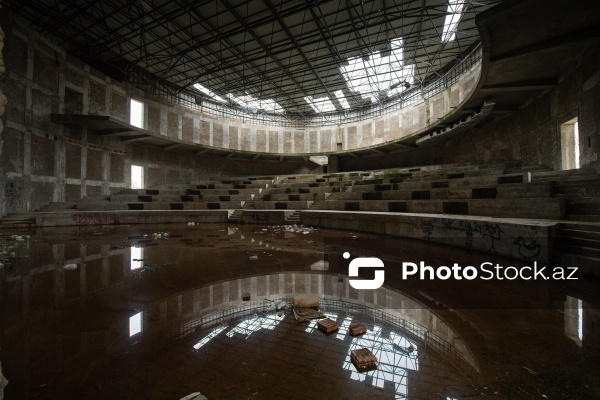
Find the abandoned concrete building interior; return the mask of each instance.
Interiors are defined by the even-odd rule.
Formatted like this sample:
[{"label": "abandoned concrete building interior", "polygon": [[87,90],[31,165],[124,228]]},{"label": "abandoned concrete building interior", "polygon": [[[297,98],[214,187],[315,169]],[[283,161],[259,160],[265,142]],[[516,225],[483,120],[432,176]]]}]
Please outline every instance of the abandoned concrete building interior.
[{"label": "abandoned concrete building interior", "polygon": [[0,1],[0,399],[442,399],[600,399],[600,7],[596,1],[536,0],[170,0],[26,1]]}]

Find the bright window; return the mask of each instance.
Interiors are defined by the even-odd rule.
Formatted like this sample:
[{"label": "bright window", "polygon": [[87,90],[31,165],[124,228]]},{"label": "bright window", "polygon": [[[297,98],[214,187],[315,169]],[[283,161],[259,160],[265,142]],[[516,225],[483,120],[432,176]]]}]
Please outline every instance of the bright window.
[{"label": "bright window", "polygon": [[144,104],[131,98],[130,105],[130,125],[140,128],[144,128],[144,123],[143,125],[144,117]]},{"label": "bright window", "polygon": [[132,165],[131,168],[131,188],[134,189],[143,189],[144,187],[144,171],[142,166]]}]

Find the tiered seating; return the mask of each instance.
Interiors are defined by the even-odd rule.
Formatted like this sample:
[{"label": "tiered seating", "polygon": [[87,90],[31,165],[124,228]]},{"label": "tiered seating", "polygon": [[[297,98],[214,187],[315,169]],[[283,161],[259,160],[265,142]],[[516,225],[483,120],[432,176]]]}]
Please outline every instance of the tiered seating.
[{"label": "tiered seating", "polygon": [[195,185],[183,185],[149,189],[128,189],[100,198],[90,198],[82,199],[77,205],[77,210],[88,211],[129,210],[192,210],[215,209],[239,209],[244,207],[245,203],[252,200],[271,184],[275,181],[270,178],[249,178],[251,179],[214,181],[202,182]]},{"label": "tiered seating", "polygon": [[506,217],[524,217],[560,219],[564,213],[564,200],[552,196],[552,182],[529,182],[531,171],[547,170],[543,167],[523,168],[499,164],[495,165],[456,165],[380,171],[289,177],[276,184],[251,203],[255,209],[315,209],[345,211],[362,211],[452,214]]}]

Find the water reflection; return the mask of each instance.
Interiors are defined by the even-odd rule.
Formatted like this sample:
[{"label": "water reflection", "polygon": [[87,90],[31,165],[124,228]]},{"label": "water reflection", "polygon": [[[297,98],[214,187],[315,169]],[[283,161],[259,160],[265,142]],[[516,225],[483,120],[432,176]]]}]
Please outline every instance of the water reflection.
[{"label": "water reflection", "polygon": [[[201,339],[193,345],[194,351],[199,351],[215,341],[227,344],[229,351],[234,353],[241,342],[234,341],[221,342],[227,338],[248,340],[252,335],[256,335],[259,342],[272,342],[274,337],[286,337],[302,346],[318,346],[320,342],[325,342],[327,347],[341,350],[339,355],[326,354],[339,360],[342,371],[348,371],[350,380],[360,383],[369,383],[369,387],[386,388],[386,382],[393,385],[393,398],[398,399],[423,398],[437,398],[444,389],[440,387],[417,393],[413,390],[412,396],[408,384],[408,376],[410,372],[424,374],[442,374],[446,381],[456,382],[461,380],[460,373],[446,364],[446,370],[442,373],[440,367],[445,362],[434,353],[426,354],[430,364],[424,371],[420,371],[420,360],[425,354],[418,349],[426,346],[383,320],[372,324],[364,335],[356,337],[349,336],[348,327],[353,321],[364,323],[365,315],[360,316],[348,315],[342,312],[325,311],[325,317],[338,322],[341,327],[336,334],[325,335],[317,329],[317,320],[310,321],[305,329],[303,324],[296,322],[290,312],[286,314],[282,312],[269,314],[255,313],[248,317],[235,321],[219,320],[220,326],[205,330],[209,333],[200,333]],[[377,369],[360,373],[350,359],[351,350],[368,348],[378,359]],[[301,332],[306,335],[306,339],[299,340],[292,332]],[[297,355],[295,360],[289,362],[306,363],[305,359]],[[435,359],[436,371],[432,369],[432,359]],[[431,392],[437,392],[436,397],[430,397]],[[419,379],[430,379],[421,375]],[[338,306],[347,308],[348,304]],[[336,303],[327,302],[328,306]],[[205,354],[212,354],[208,349]],[[276,330],[280,332],[268,333]]]},{"label": "water reflection", "polygon": [[[38,232],[22,239],[6,239],[11,251],[1,254],[0,282],[2,369],[9,381],[4,398],[137,398],[158,381],[164,390],[146,398],[179,398],[204,386],[180,388],[181,381],[198,382],[197,375],[207,375],[201,383],[221,398],[230,367],[237,371],[235,377],[243,381],[247,371],[237,370],[233,363],[255,357],[255,371],[273,364],[265,373],[282,376],[283,371],[312,364],[294,359],[305,355],[329,381],[301,393],[276,392],[275,398],[326,398],[327,393],[340,393],[341,398],[363,393],[376,398],[442,398],[450,400],[480,393],[484,386],[504,394],[506,398],[520,398],[501,391],[527,387],[530,382],[518,380],[525,366],[539,373],[535,378],[541,385],[546,375],[571,398],[598,398],[593,377],[598,377],[600,338],[595,328],[600,322],[597,283],[582,280],[567,288],[558,285],[514,282],[482,285],[475,282],[404,282],[397,277],[398,261],[431,257],[433,266],[464,258],[464,264],[475,264],[489,255],[418,242],[346,231],[291,232],[281,227],[242,225],[238,227],[197,225],[188,227],[121,226],[118,231],[97,229],[92,236],[82,237],[69,229]],[[281,313],[264,313],[262,301],[294,297],[303,294],[316,295],[329,301],[343,301],[387,312],[415,327],[414,334],[378,316],[361,317],[358,306],[330,307],[325,312],[341,326],[337,333],[327,337],[315,328],[316,323],[300,324]],[[349,287],[343,250],[360,256],[367,247],[385,261],[386,285],[376,291],[361,292]],[[350,350],[361,346],[372,349],[382,365],[377,371],[358,373],[348,359]],[[483,373],[477,392],[456,371],[463,369]],[[368,324],[368,334],[358,339],[347,335],[352,320]],[[224,326],[207,316],[246,306],[244,313],[231,314]],[[324,252],[324,241],[330,237],[343,238],[339,251]],[[188,370],[170,367],[184,352]],[[463,360],[452,365],[437,356],[447,353]],[[153,239],[152,232],[168,232],[168,239]],[[210,380],[212,367],[226,377]],[[248,385],[265,386],[262,374]],[[432,370],[440,372],[451,380],[432,378]],[[132,373],[123,379],[121,366]],[[280,352],[286,356],[285,362],[278,359]],[[63,268],[76,263],[76,270]],[[371,388],[384,388],[374,395]],[[242,300],[247,292],[252,301]]]}]

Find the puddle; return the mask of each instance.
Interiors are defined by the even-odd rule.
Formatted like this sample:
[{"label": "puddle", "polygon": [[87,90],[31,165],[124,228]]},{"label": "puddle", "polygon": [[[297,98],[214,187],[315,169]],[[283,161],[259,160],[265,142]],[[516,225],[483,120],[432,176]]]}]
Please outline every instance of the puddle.
[{"label": "puddle", "polygon": [[[27,235],[2,237],[1,297],[2,311],[1,367],[8,382],[3,398],[176,399],[197,391],[211,399],[295,399],[370,398],[377,399],[542,398],[598,398],[600,361],[598,280],[588,279],[566,282],[405,281],[400,274],[403,261],[425,260],[432,265],[495,263],[517,265],[517,261],[426,242],[361,233],[294,226],[175,224],[43,229]],[[379,257],[385,264],[385,285],[378,289],[360,291],[349,286],[348,265],[350,257]],[[340,327],[328,336],[317,329],[317,322],[298,323],[289,309],[273,306],[304,296],[321,297],[320,310]],[[351,351],[367,347],[378,360],[378,369],[359,372],[350,359]],[[362,323],[368,331],[363,336],[351,337],[350,323]],[[360,278],[372,280],[374,271],[362,267]]]}]

